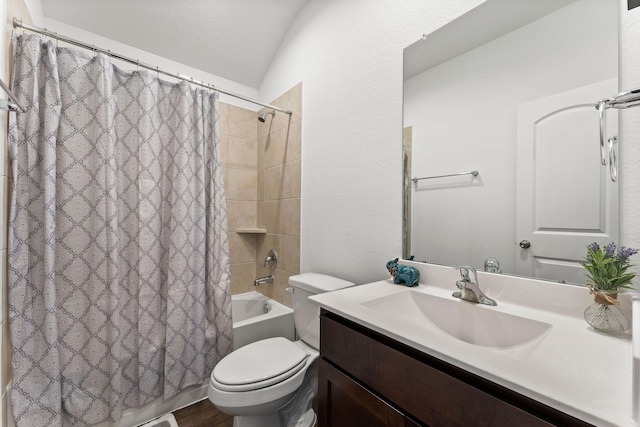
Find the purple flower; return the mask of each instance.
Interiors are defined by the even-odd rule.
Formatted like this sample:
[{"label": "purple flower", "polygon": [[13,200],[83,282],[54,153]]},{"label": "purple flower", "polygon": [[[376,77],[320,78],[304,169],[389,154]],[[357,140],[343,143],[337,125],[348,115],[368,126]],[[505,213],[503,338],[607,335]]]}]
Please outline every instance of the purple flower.
[{"label": "purple flower", "polygon": [[631,256],[638,253],[638,249],[623,247],[622,245],[618,251],[618,255],[623,261],[628,259]]},{"label": "purple flower", "polygon": [[595,242],[588,245],[588,252],[582,265],[586,271],[586,276],[589,284],[600,290],[604,290],[619,291],[628,288],[632,288],[632,282],[637,273],[628,271],[632,266],[628,259],[633,255],[639,253],[638,249],[630,248],[622,246],[619,247],[616,254],[616,244],[612,242],[602,248]]},{"label": "purple flower", "polygon": [[612,242],[607,245],[606,245],[604,249],[605,255],[606,258],[610,258],[613,257],[616,249],[616,247],[615,243]]}]

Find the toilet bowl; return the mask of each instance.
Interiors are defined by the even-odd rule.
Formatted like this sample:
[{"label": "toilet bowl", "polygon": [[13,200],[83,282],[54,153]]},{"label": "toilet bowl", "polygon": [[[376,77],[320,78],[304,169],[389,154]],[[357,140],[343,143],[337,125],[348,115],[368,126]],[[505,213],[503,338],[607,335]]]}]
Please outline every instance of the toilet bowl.
[{"label": "toilet bowl", "polygon": [[[279,411],[292,399],[302,383],[309,366],[318,358],[319,352],[300,341],[293,342],[281,337],[259,340],[255,346],[246,346],[238,350],[248,349],[240,354],[236,354],[231,358],[225,358],[214,369],[211,375],[208,396],[218,409],[227,414],[235,416],[234,426],[250,427],[257,426],[281,426]],[[242,366],[243,361],[253,368],[248,372]],[[249,421],[249,416],[257,418]]]},{"label": "toilet bowl", "polygon": [[[283,337],[269,338],[249,344],[234,351],[221,360],[212,371],[208,391],[208,398],[219,410],[234,417],[234,427],[311,427],[315,422],[315,415],[310,408],[310,404],[316,393],[315,386],[315,369],[309,369],[319,357],[319,308],[307,300],[308,296],[353,286],[353,283],[329,276],[313,273],[306,273],[290,277],[289,282],[291,286],[295,326],[299,341],[291,341]],[[284,411],[280,411],[288,404],[299,405]],[[304,387],[304,396],[300,395],[303,382],[312,386]]]}]

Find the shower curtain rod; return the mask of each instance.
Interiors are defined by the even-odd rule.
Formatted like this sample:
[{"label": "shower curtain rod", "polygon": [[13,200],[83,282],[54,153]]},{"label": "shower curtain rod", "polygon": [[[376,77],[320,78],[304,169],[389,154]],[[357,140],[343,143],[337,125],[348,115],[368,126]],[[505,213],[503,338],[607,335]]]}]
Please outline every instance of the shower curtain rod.
[{"label": "shower curtain rod", "polygon": [[221,89],[211,84],[206,83],[202,81],[197,81],[193,78],[174,73],[168,72],[161,69],[157,66],[153,66],[111,51],[91,45],[75,39],[61,35],[56,32],[52,32],[44,28],[24,24],[22,20],[15,17],[13,19],[13,28],[20,28],[46,36],[59,41],[97,52],[102,53],[119,60],[130,63],[135,65],[170,77],[189,82],[195,85],[199,86],[231,96],[245,101],[290,115],[292,114],[292,110],[287,110],[235,93]]}]

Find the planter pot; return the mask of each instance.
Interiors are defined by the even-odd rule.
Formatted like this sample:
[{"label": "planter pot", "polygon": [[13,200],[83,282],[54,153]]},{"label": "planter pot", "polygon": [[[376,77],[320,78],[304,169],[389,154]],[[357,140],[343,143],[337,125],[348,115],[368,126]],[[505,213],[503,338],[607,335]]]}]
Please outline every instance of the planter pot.
[{"label": "planter pot", "polygon": [[596,290],[597,289],[590,289],[594,296],[594,303],[587,307],[584,313],[584,317],[587,323],[599,332],[611,335],[619,335],[628,329],[628,321],[618,307],[617,292]]}]

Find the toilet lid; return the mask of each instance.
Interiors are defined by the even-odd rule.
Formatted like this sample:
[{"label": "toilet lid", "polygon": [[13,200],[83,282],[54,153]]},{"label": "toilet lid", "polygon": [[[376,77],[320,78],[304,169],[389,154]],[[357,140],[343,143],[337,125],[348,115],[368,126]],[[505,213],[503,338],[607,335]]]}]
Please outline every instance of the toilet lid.
[{"label": "toilet lid", "polygon": [[281,337],[275,337],[251,343],[234,351],[221,360],[213,369],[212,376],[218,388],[229,391],[243,391],[266,387],[284,380],[302,369],[306,361],[307,353],[288,339]]}]

